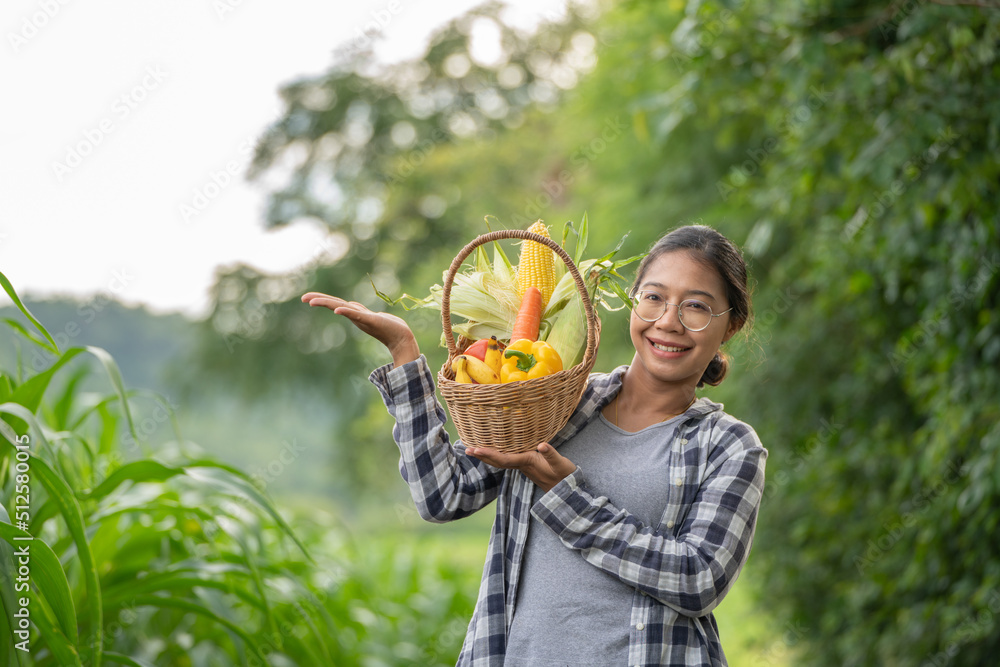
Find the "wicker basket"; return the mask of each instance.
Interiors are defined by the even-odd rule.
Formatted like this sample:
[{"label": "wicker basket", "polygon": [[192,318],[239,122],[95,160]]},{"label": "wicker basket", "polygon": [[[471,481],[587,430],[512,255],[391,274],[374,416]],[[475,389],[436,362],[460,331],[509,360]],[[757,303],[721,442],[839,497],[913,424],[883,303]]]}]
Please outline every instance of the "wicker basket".
[{"label": "wicker basket", "polygon": [[[504,452],[521,452],[533,449],[541,442],[550,440],[568,421],[580,399],[595,361],[600,335],[600,321],[597,317],[583,279],[569,255],[556,243],[546,237],[522,230],[507,230],[481,235],[470,243],[456,256],[447,273],[442,293],[442,323],[449,356],[438,374],[438,385],[463,443],[472,446],[491,447]],[[587,321],[587,345],[583,360],[573,368],[535,379],[501,384],[483,385],[456,382],[451,366],[453,359],[464,351],[469,342],[462,338],[460,347],[456,345],[452,329],[450,309],[450,293],[455,275],[464,261],[478,246],[502,239],[519,239],[536,241],[550,247],[563,260],[576,283],[583,300]]]}]

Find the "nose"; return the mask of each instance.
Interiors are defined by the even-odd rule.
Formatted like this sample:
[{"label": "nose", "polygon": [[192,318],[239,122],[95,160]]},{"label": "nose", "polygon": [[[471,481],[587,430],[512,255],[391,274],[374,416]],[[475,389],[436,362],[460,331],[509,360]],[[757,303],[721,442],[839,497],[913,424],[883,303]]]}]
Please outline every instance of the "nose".
[{"label": "nose", "polygon": [[679,305],[667,303],[664,312],[661,316],[653,325],[664,328],[666,331],[680,332],[684,330],[684,326],[680,320],[680,310]]}]

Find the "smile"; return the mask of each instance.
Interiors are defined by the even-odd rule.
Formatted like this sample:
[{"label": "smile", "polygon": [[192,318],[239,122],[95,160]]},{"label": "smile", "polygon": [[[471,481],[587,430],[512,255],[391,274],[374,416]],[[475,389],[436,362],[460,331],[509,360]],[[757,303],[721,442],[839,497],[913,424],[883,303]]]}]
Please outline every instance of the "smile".
[{"label": "smile", "polygon": [[652,346],[656,349],[663,351],[670,352],[681,352],[685,351],[690,348],[663,345],[656,343],[651,342]]}]

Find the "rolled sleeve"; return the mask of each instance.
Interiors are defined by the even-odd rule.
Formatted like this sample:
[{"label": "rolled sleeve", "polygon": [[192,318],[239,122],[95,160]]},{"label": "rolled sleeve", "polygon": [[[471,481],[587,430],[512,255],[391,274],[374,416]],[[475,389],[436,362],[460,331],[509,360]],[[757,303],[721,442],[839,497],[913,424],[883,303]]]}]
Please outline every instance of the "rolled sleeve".
[{"label": "rolled sleeve", "polygon": [[497,496],[504,472],[465,454],[462,443],[452,445],[446,429],[447,415],[436,397],[433,376],[425,358],[422,354],[418,359],[395,368],[388,364],[374,370],[369,378],[379,391],[390,415],[394,418],[393,437],[400,451],[399,470],[409,489],[419,514],[423,519],[433,522],[443,522],[465,517],[484,507]]}]

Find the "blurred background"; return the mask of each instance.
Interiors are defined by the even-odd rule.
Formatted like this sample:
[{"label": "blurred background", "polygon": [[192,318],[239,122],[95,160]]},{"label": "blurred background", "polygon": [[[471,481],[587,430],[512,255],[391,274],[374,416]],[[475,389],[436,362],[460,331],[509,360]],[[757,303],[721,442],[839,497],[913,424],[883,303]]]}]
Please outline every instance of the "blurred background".
[{"label": "blurred background", "polygon": [[[95,359],[62,360],[73,346],[100,346],[116,360],[131,397],[132,427],[113,404],[84,489],[143,459],[214,460],[238,470],[271,501],[314,558],[307,562],[267,530],[241,543],[240,532],[223,530],[261,590],[272,574],[308,583],[270,606],[231,598],[235,584],[180,584],[183,599],[215,609],[217,633],[201,630],[179,606],[107,603],[84,636],[102,636],[108,650],[156,664],[453,665],[477,593],[492,509],[451,526],[422,525],[396,469],[391,421],[366,375],[390,359],[379,347],[328,311],[308,309],[298,298],[307,290],[338,294],[385,310],[373,291],[423,296],[465,243],[490,228],[524,228],[538,218],[551,225],[557,239],[566,221],[590,221],[590,257],[608,253],[627,231],[624,256],[642,253],[666,230],[687,223],[710,224],[738,243],[751,266],[756,317],[750,336],[732,342],[730,377],[702,393],[754,426],[769,451],[766,492],[751,560],[717,614],[730,665],[992,665],[1000,648],[1000,2],[454,2],[380,0],[318,6],[314,2],[7,3],[4,86],[0,269],[53,340],[48,348],[13,327],[0,338],[0,363],[14,388],[57,364],[45,401],[31,407],[51,434],[72,432],[58,398],[109,394],[109,381]],[[632,359],[624,313],[605,312],[597,370],[607,370]],[[396,311],[416,330],[433,369],[445,360],[439,317],[432,310]],[[189,515],[200,528],[165,551],[212,543],[221,514],[252,524],[237,508],[213,506],[218,517]],[[276,641],[261,642],[257,658],[225,621],[261,624]],[[78,493],[94,540],[108,517],[99,499]],[[114,501],[139,506],[146,480],[136,471]],[[93,599],[64,553],[70,587],[79,611]],[[8,297],[0,314],[32,329]],[[100,586],[112,586],[115,553],[107,553]],[[40,643],[38,664],[60,664]],[[165,565],[183,560],[158,548]]]}]

